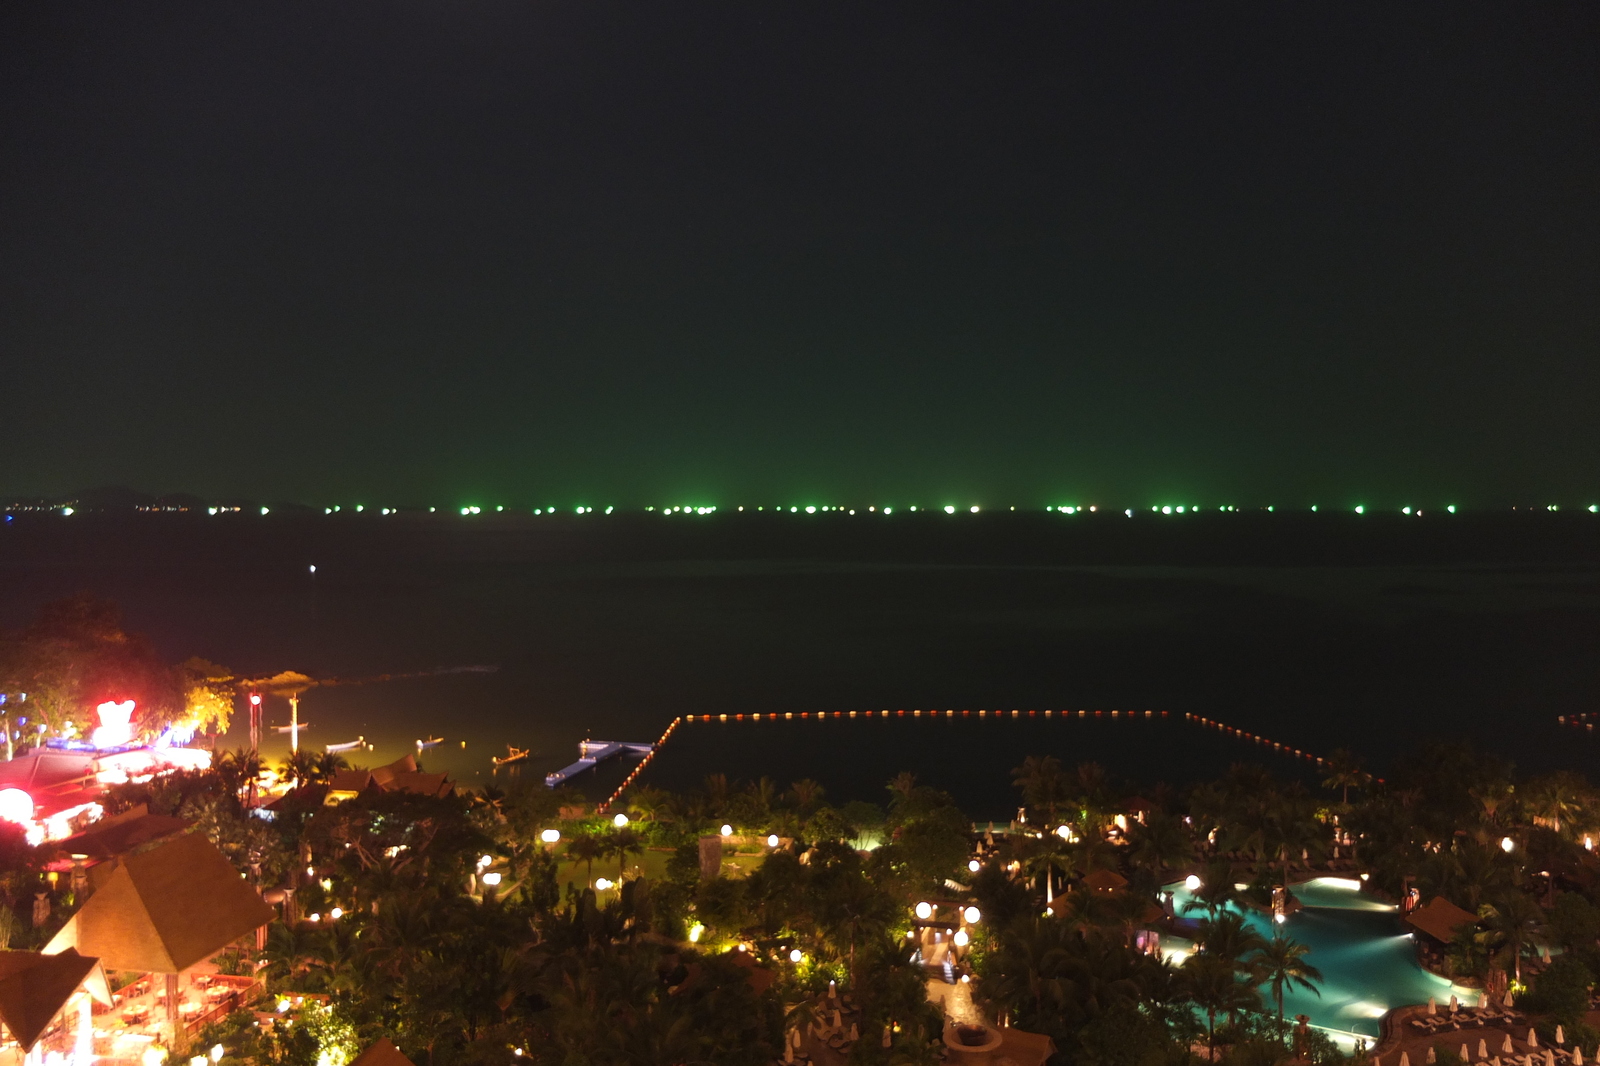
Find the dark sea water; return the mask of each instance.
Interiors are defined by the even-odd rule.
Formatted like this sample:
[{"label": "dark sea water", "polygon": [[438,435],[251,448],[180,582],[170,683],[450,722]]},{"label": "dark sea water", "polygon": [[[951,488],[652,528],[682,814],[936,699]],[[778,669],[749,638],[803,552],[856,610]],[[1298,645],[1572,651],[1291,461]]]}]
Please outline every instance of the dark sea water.
[{"label": "dark sea water", "polygon": [[[813,776],[836,798],[883,799],[886,779],[904,769],[951,790],[980,817],[1005,817],[1015,805],[1008,771],[1030,753],[1100,763],[1132,781],[1181,785],[1248,757],[1299,774],[1304,766],[1181,724],[1184,711],[1224,720],[1314,752],[1350,746],[1380,770],[1427,739],[1472,739],[1531,769],[1589,766],[1600,740],[1556,725],[1556,717],[1600,708],[1600,516],[1579,514],[1403,519],[1398,516],[1208,515],[1183,519],[1024,515],[784,516],[320,516],[135,515],[20,516],[0,530],[0,625],[22,625],[41,602],[84,589],[112,598],[172,661],[199,654],[251,675],[295,669],[317,676],[351,677],[483,665],[497,670],[312,690],[301,702],[308,746],[368,737],[373,764],[398,757],[430,733],[448,738],[424,760],[469,782],[489,780],[489,757],[514,744],[537,752],[525,772],[539,774],[573,760],[579,739],[653,740],[676,715],[861,709],[1153,709],[1171,712],[1168,721],[910,720],[701,725],[679,730],[646,779],[685,788],[715,770],[736,778]],[[628,769],[618,764],[583,783],[598,795]],[[288,721],[282,701],[268,708],[273,722]]]}]

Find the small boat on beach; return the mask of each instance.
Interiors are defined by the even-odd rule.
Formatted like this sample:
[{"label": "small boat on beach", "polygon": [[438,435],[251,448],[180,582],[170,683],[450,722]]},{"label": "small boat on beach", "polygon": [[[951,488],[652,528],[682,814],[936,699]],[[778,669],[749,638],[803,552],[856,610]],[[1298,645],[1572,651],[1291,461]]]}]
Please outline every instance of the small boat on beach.
[{"label": "small boat on beach", "polygon": [[362,749],[368,747],[364,735],[353,741],[340,743],[333,743],[325,746],[325,751],[332,753],[339,753]]},{"label": "small boat on beach", "polygon": [[415,743],[419,753],[443,743],[443,738],[435,736],[429,738],[416,740]]},{"label": "small boat on beach", "polygon": [[521,763],[527,759],[531,753],[529,749],[520,749],[508,744],[508,755],[503,757],[492,757],[491,761],[496,768],[503,766]]}]

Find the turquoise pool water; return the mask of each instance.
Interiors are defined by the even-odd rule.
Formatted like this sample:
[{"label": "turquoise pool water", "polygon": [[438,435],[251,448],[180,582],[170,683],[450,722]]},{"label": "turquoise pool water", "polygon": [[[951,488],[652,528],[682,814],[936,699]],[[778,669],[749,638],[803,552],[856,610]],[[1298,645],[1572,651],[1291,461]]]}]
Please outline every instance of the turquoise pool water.
[{"label": "turquoise pool water", "polygon": [[[1282,925],[1285,935],[1312,948],[1307,960],[1325,976],[1318,996],[1302,990],[1285,991],[1285,1017],[1306,1014],[1314,1026],[1340,1034],[1372,1040],[1378,1036],[1380,1018],[1395,1007],[1426,1002],[1431,995],[1444,1005],[1453,993],[1465,1003],[1477,1003],[1477,994],[1419,967],[1412,941],[1394,908],[1361,895],[1358,882],[1337,878],[1320,878],[1292,888],[1304,907]],[[1274,932],[1270,919],[1252,910],[1239,912],[1262,936],[1270,938]],[[1176,963],[1193,951],[1190,942],[1175,940],[1163,947]],[[1167,886],[1174,894],[1177,913],[1193,898],[1180,884]],[[1263,999],[1270,1001],[1270,988],[1263,988]]]}]

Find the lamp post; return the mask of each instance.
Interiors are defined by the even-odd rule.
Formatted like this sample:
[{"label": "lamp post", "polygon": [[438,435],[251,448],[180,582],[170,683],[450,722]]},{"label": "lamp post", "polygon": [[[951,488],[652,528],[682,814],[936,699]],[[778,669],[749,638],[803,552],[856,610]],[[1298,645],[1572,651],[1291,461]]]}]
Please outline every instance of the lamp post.
[{"label": "lamp post", "polygon": [[248,696],[250,707],[250,733],[251,747],[253,751],[259,751],[260,745],[261,710],[262,698],[259,693],[253,692]]}]

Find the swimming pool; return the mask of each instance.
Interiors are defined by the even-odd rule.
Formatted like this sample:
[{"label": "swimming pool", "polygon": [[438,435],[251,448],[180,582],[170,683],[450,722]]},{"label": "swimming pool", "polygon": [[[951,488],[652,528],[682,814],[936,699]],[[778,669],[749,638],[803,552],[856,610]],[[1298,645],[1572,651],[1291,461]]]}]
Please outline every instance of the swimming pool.
[{"label": "swimming pool", "polygon": [[[1468,1003],[1476,1003],[1478,994],[1424,970],[1417,962],[1413,943],[1395,908],[1362,895],[1357,881],[1340,878],[1318,878],[1292,888],[1304,906],[1281,926],[1287,936],[1312,948],[1306,960],[1324,974],[1319,996],[1299,989],[1284,991],[1285,1017],[1306,1014],[1313,1025],[1338,1035],[1376,1040],[1380,1019],[1392,1008],[1426,1002],[1431,995],[1444,1004],[1453,993]],[[1259,911],[1232,908],[1264,937],[1274,936],[1273,922]],[[1164,953],[1179,963],[1193,951],[1192,942],[1175,939],[1163,942]],[[1179,884],[1166,886],[1174,895],[1177,914],[1194,897]],[[1272,1010],[1269,986],[1262,988],[1263,999]]]}]

